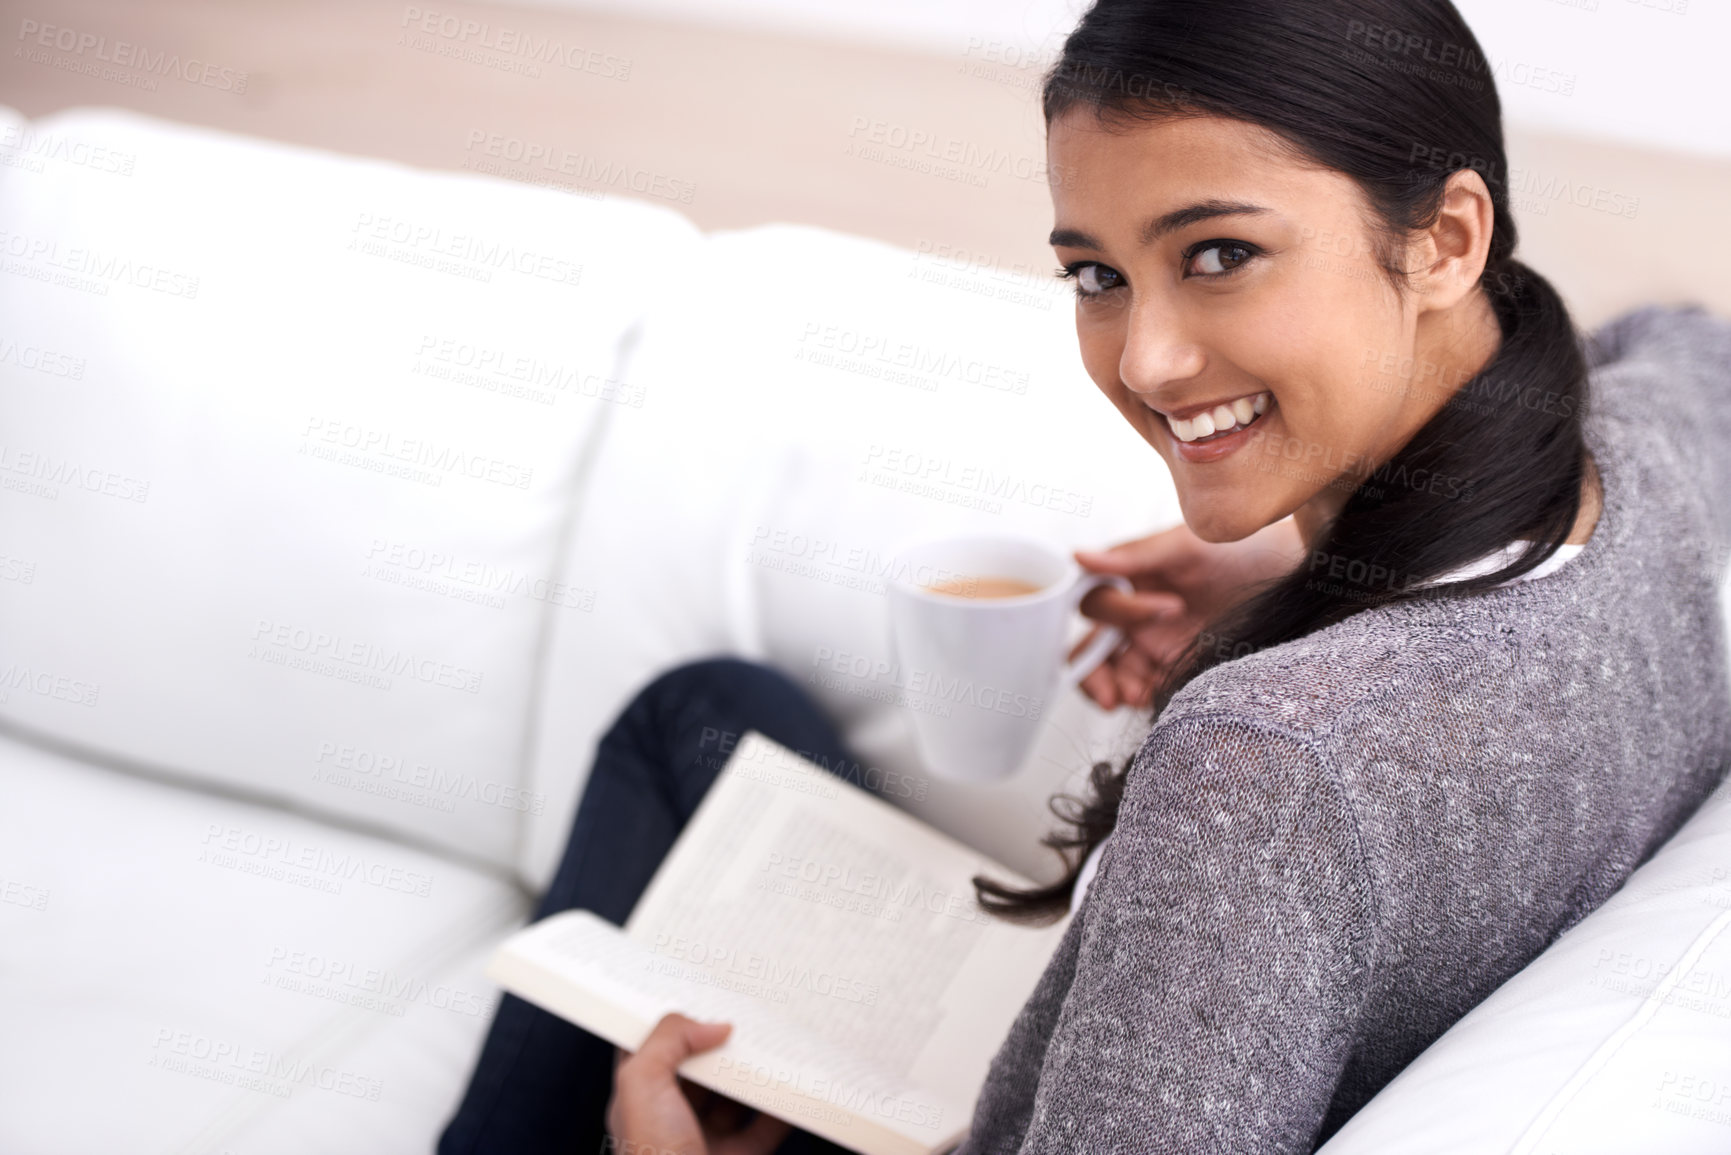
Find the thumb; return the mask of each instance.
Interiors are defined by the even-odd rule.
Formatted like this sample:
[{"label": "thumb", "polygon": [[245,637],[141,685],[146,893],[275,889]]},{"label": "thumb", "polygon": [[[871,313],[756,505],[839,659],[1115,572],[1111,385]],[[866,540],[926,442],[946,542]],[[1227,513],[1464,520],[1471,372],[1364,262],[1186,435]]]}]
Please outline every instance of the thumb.
[{"label": "thumb", "polygon": [[723,1022],[700,1022],[677,1013],[669,1013],[660,1020],[636,1052],[639,1070],[643,1073],[654,1076],[675,1074],[679,1065],[687,1058],[720,1045],[731,1033],[731,1024]]},{"label": "thumb", "polygon": [[1157,534],[1149,537],[1121,543],[1104,550],[1075,550],[1072,555],[1084,569],[1092,572],[1134,577],[1157,568],[1169,559],[1174,549],[1166,534]]}]

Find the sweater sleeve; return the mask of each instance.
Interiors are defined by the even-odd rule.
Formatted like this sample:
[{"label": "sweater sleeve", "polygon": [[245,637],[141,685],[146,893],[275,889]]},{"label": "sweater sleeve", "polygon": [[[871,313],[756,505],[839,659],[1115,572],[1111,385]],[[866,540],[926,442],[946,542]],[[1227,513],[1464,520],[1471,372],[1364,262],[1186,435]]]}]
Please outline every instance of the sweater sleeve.
[{"label": "sweater sleeve", "polygon": [[1153,729],[1132,766],[1116,830],[1072,930],[1075,953],[1068,991],[1047,1042],[1019,1151],[1024,1155],[1077,1151],[1138,1153],[1309,1152],[1353,1047],[1358,1011],[1372,964],[1375,895],[1349,800],[1309,742],[1240,719],[1215,715],[1178,720]]},{"label": "sweater sleeve", "polygon": [[1731,322],[1695,306],[1652,306],[1626,312],[1593,332],[1583,345],[1593,379],[1588,411],[1599,420],[1620,424],[1643,443],[1642,458],[1676,474],[1676,482],[1703,506],[1698,515],[1704,530],[1715,535],[1720,557],[1731,539],[1731,440]]}]

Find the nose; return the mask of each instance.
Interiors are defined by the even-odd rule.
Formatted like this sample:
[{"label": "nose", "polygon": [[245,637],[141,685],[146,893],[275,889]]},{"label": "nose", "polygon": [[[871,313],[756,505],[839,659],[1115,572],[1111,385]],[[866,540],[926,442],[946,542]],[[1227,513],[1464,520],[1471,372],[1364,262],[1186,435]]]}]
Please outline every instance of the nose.
[{"label": "nose", "polygon": [[1133,304],[1128,321],[1125,343],[1120,360],[1120,377],[1126,387],[1146,400],[1175,383],[1195,378],[1201,374],[1206,364],[1206,357],[1202,347],[1189,338],[1182,325],[1169,310],[1156,307],[1159,303],[1150,301]]}]

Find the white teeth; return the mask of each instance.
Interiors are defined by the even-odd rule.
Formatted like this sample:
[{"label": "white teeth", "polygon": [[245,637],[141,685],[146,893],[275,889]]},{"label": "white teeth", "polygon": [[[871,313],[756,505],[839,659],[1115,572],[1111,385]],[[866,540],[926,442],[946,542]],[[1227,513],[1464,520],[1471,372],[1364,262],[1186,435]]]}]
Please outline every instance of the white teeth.
[{"label": "white teeth", "polygon": [[1230,403],[1224,403],[1186,420],[1168,417],[1168,423],[1175,437],[1182,442],[1192,442],[1202,438],[1248,425],[1265,411],[1272,397],[1265,392],[1251,397],[1237,399]]}]

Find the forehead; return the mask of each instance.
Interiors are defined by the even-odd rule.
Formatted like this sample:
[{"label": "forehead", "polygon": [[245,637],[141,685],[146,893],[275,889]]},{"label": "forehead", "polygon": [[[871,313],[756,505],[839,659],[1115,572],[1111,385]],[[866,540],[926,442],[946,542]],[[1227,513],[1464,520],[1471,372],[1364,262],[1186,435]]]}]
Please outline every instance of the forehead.
[{"label": "forehead", "polygon": [[1356,187],[1350,179],[1300,156],[1284,138],[1260,126],[1218,116],[1177,116],[1148,121],[1104,123],[1088,108],[1073,108],[1051,122],[1047,136],[1050,186],[1059,226],[1082,223],[1065,219],[1068,215],[1119,216],[1165,211],[1181,202],[1225,199],[1291,207],[1347,196],[1356,202]]}]

